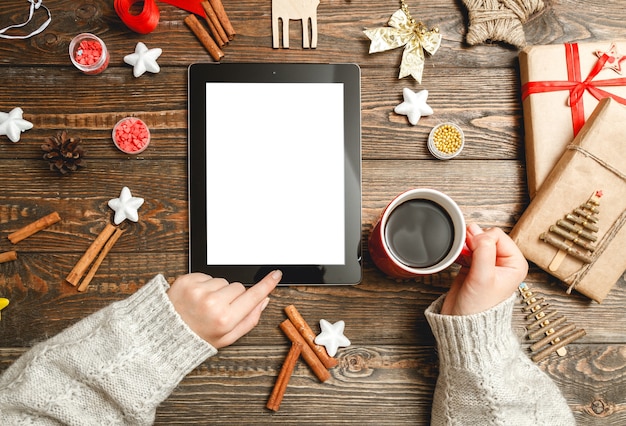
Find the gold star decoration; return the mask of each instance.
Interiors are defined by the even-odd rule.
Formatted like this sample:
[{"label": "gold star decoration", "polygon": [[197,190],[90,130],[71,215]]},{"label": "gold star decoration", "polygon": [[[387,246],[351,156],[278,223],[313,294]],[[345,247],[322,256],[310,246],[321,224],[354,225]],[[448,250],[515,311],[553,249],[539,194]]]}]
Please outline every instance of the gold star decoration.
[{"label": "gold star decoration", "polygon": [[411,18],[407,11],[399,9],[389,19],[388,26],[364,30],[365,35],[371,40],[369,54],[393,49],[404,46],[399,75],[399,79],[410,75],[421,84],[421,80],[425,62],[425,51],[433,56],[440,46],[442,37],[437,28],[428,30],[421,22],[417,22]]},{"label": "gold star decoration", "polygon": [[474,45],[489,41],[493,42],[501,41],[520,48],[526,46],[526,41],[522,24],[526,22],[531,15],[544,9],[544,4],[542,0],[462,0],[468,10],[469,24],[466,38],[467,44]]},{"label": "gold star decoration", "polygon": [[613,42],[607,52],[598,51],[594,52],[597,57],[600,58],[605,54],[609,57],[601,69],[610,69],[621,75],[622,74],[621,63],[622,61],[626,60],[626,56],[620,54],[617,49],[617,47]]}]

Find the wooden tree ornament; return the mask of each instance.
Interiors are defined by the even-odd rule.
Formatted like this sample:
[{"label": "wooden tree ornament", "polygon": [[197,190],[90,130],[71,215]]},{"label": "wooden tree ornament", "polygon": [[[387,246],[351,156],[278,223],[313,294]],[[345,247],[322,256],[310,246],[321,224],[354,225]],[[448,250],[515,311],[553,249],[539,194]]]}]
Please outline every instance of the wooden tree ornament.
[{"label": "wooden tree ornament", "polygon": [[567,354],[566,345],[584,336],[586,333],[584,329],[576,329],[575,325],[570,323],[542,297],[533,292],[525,282],[519,285],[519,291],[522,298],[523,309],[526,314],[525,320],[529,323],[526,327],[527,331],[526,337],[530,340],[534,340],[529,349],[532,353],[531,358],[534,362],[538,362],[555,352],[560,356],[564,356]]},{"label": "wooden tree ornament", "polygon": [[602,191],[598,190],[583,204],[569,213],[562,219],[557,220],[557,222],[549,228],[549,232],[542,233],[539,238],[545,242],[553,246],[559,250],[548,267],[552,271],[557,271],[565,257],[569,255],[585,263],[591,263],[593,253],[595,250],[593,243],[597,241],[598,223],[598,218],[600,199],[602,195]]},{"label": "wooden tree ornament", "polygon": [[[317,8],[320,2],[319,0],[272,0],[272,36],[273,48],[280,48],[279,31],[280,33],[279,21],[282,21],[282,28],[283,48],[289,48],[289,20],[302,20],[302,34],[303,48],[317,48]],[[309,20],[311,31],[311,40],[309,44]]]}]

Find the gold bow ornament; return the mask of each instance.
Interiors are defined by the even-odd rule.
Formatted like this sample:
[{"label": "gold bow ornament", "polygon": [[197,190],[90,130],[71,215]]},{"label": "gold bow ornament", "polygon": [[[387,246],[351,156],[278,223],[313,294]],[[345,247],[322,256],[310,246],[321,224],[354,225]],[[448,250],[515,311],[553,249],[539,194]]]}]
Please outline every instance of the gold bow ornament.
[{"label": "gold bow ornament", "polygon": [[440,46],[442,37],[437,28],[428,29],[422,22],[416,22],[404,9],[398,9],[389,19],[388,26],[364,30],[365,35],[371,40],[369,53],[375,53],[405,46],[400,67],[399,79],[410,75],[421,84],[421,80],[425,62],[424,50],[433,56]]}]

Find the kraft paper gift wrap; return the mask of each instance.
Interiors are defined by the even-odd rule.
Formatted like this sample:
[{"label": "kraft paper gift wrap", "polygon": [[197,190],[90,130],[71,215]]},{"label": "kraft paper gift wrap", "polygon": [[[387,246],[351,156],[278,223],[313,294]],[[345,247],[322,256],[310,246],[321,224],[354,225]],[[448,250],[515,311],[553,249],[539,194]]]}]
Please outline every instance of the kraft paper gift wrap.
[{"label": "kraft paper gift wrap", "polygon": [[[519,56],[522,91],[528,185],[529,193],[532,199],[564,151],[566,146],[570,144],[601,99],[611,96],[619,102],[626,103],[626,60],[620,62],[622,54],[626,54],[626,41],[602,42],[531,46],[524,49]],[[619,69],[623,68],[623,76],[618,73]]]},{"label": "kraft paper gift wrap", "polygon": [[[510,235],[520,248],[527,259],[561,280],[569,287],[600,303],[619,279],[626,267],[626,107],[608,98],[601,101],[572,143],[566,146],[562,155],[515,226]],[[558,250],[538,237],[567,214],[584,203],[598,190],[602,191],[598,215],[596,249],[592,257],[592,263],[588,264],[567,255],[556,271],[550,271],[549,266]]]}]

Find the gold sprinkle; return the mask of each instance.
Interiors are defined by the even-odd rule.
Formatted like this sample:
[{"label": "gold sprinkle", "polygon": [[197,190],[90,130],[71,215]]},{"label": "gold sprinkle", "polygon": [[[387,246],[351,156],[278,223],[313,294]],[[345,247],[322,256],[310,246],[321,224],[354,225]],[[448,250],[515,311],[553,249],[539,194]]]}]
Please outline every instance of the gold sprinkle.
[{"label": "gold sprinkle", "polygon": [[436,149],[445,154],[452,154],[458,151],[462,145],[462,136],[456,127],[448,124],[443,124],[434,131],[433,136],[433,142]]}]

